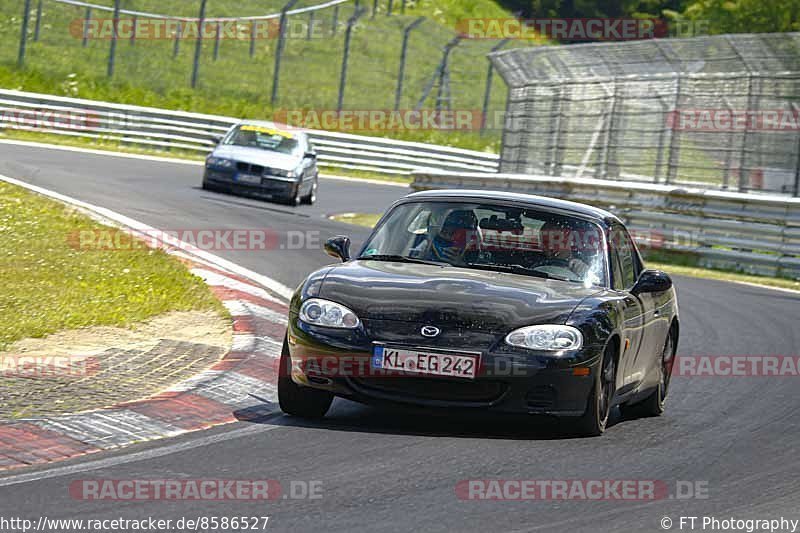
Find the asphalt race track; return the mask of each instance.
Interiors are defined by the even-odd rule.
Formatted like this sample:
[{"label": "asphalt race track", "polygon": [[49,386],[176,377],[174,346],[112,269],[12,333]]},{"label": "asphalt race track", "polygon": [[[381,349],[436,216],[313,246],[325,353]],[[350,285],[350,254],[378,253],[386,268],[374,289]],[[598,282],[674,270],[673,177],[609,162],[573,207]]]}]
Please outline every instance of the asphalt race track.
[{"label": "asphalt race track", "polygon": [[[388,412],[338,400],[324,423],[308,423],[280,415],[255,423],[239,423],[43,468],[15,472],[0,480],[0,515],[35,518],[171,518],[207,516],[270,516],[268,531],[662,531],[662,518],[670,516],[677,531],[679,516],[800,519],[800,443],[800,377],[674,377],[666,414],[658,419],[617,420],[604,437],[592,439],[567,438],[552,423],[524,419],[499,420],[455,418],[408,411]],[[214,252],[293,288],[311,270],[330,261],[318,244],[334,234],[348,233],[359,243],[367,231],[326,219],[327,214],[351,211],[379,211],[407,192],[404,188],[322,179],[317,206],[294,209],[262,201],[206,192],[199,188],[201,167],[1,144],[0,172],[116,211],[160,229],[203,228],[271,228],[284,239],[287,232],[318,237],[317,246],[288,246],[267,252]],[[679,355],[800,354],[800,295],[723,282],[677,278],[682,326]],[[266,503],[161,501],[127,502],[73,500],[67,491],[71,480],[88,479],[184,478],[310,480],[322,481],[322,498],[314,500],[280,500]],[[456,496],[456,482],[469,479],[606,480],[664,480],[672,487],[676,481],[707,484],[708,498],[645,501],[463,501]]]}]

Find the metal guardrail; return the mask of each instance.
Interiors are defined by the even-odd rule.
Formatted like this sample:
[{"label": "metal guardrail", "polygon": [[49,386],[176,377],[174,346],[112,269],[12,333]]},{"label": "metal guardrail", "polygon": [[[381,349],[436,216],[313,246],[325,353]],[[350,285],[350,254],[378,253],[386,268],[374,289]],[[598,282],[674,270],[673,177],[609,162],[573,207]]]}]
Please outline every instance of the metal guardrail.
[{"label": "metal guardrail", "polygon": [[[0,89],[0,129],[21,130],[110,141],[165,150],[179,150],[208,154],[215,145],[213,138],[222,134],[239,119],[222,116],[165,110],[161,109],[42,94]],[[413,171],[427,169],[488,173],[498,171],[499,157],[494,154],[422,143],[393,140],[387,138],[357,135],[318,130],[305,130],[319,155],[319,166],[397,174],[408,174]]]},{"label": "metal guardrail", "polygon": [[637,242],[646,249],[663,249],[695,255],[703,265],[765,275],[800,279],[800,198],[772,195],[751,194],[633,182],[510,174],[493,174],[433,172],[414,172],[412,188],[419,190],[442,188],[488,189],[505,190],[560,198],[590,204],[610,210],[625,221]]}]

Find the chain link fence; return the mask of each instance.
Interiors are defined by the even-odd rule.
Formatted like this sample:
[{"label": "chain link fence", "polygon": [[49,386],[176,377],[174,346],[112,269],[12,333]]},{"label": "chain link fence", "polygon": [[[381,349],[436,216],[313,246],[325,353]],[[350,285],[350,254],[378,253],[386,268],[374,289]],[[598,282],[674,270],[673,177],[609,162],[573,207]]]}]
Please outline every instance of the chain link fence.
[{"label": "chain link fence", "polygon": [[501,158],[501,172],[526,173],[693,185],[743,191],[762,191],[797,195],[800,184],[800,39],[799,33],[730,35],[518,49],[496,52],[490,56],[509,88]]},{"label": "chain link fence", "polygon": [[[454,30],[428,19],[408,15],[405,0],[190,0],[175,2],[149,0],[0,0],[1,32],[0,62],[19,65],[50,79],[61,79],[61,95],[84,96],[86,87],[110,79],[116,91],[133,95],[142,89],[165,96],[172,105],[191,102],[194,94],[213,101],[256,103],[262,111],[257,118],[285,117],[286,111],[399,110],[466,110],[472,113],[471,132],[499,140],[503,123],[482,121],[482,117],[501,114],[507,94],[500,76],[493,76],[486,55],[506,41],[460,39]],[[325,124],[309,123],[309,127],[325,128]]]}]

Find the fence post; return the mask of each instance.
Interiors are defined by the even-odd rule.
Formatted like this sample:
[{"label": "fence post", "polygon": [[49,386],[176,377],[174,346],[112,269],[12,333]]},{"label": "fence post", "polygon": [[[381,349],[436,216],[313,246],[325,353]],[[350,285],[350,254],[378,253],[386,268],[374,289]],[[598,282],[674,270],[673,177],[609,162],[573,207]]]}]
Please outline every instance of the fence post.
[{"label": "fence post", "polygon": [[313,10],[309,12],[309,17],[307,31],[306,40],[311,40],[313,31],[314,21],[315,12]]},{"label": "fence post", "polygon": [[353,27],[363,12],[359,9],[348,19],[346,27],[342,63],[340,75],[337,104],[337,111],[341,111],[343,106],[344,94],[346,83],[347,70],[351,37]]},{"label": "fence post", "polygon": [[376,15],[378,6],[378,0],[373,0],[373,6],[371,16],[372,19],[374,19]]},{"label": "fence post", "polygon": [[27,39],[27,35],[30,13],[30,6],[31,0],[24,0],[20,42],[18,54],[18,67],[20,68],[24,67]]},{"label": "fence post", "polygon": [[290,9],[296,4],[297,0],[290,0],[282,7],[280,15],[278,33],[278,40],[276,46],[275,59],[273,77],[273,82],[270,101],[272,106],[276,105],[277,100],[279,85],[280,68],[281,58],[283,50],[285,37],[285,31],[287,12]]},{"label": "fence post", "polygon": [[420,17],[405,27],[404,31],[401,49],[400,61],[395,96],[395,101],[394,110],[399,110],[402,94],[405,67],[407,56],[407,50],[410,32],[425,20],[425,17]]},{"label": "fence post", "polygon": [[[681,127],[673,129],[670,137],[667,174],[665,183],[670,184],[676,180],[680,154],[680,139]],[[682,78],[679,73],[676,78],[676,85],[675,112],[680,114],[681,108],[681,96]]]},{"label": "fence post", "polygon": [[193,64],[193,68],[191,82],[191,88],[196,88],[199,72],[199,65],[202,48],[203,30],[205,23],[205,17],[207,0],[201,0],[200,9],[198,17],[198,33],[195,48]]},{"label": "fence post", "polygon": [[218,60],[220,47],[221,38],[222,30],[222,21],[217,21],[216,26],[216,30],[214,46],[213,53],[213,60],[216,61]]},{"label": "fence post", "polygon": [[335,36],[337,34],[338,28],[339,5],[338,4],[334,6],[332,13],[332,25],[331,34]]},{"label": "fence post", "polygon": [[182,33],[183,21],[179,19],[177,24],[175,37],[173,51],[173,59],[177,57],[179,53],[180,49],[180,41],[182,37]]},{"label": "fence post", "polygon": [[115,66],[116,44],[117,46],[118,32],[117,23],[119,18],[120,10],[120,0],[114,0],[114,7],[112,25],[112,32],[107,70],[107,75],[109,78],[113,77]]},{"label": "fence post", "polygon": [[387,9],[387,16],[391,16],[392,15],[393,5],[393,0],[388,0]]},{"label": "fence post", "polygon": [[402,0],[401,3],[401,14],[403,14],[404,16],[406,9],[406,0]]},{"label": "fence post", "polygon": [[33,38],[34,42],[38,42],[40,37],[42,11],[43,5],[42,7],[43,0],[38,0],[36,12],[36,18],[34,30],[34,36]]},{"label": "fence post", "polygon": [[[487,74],[482,109],[480,133],[483,134],[485,130],[489,104],[490,106],[491,89],[493,78],[493,65],[490,59],[488,61]],[[491,48],[490,53],[498,51],[509,42],[509,39],[503,39],[498,44]]]},{"label": "fence post", "polygon": [[88,43],[89,26],[92,14],[92,10],[91,7],[86,7],[84,25],[83,29],[82,42],[82,47],[86,47]]},{"label": "fence post", "polygon": [[[449,59],[452,51],[461,41],[461,36],[457,36],[445,45],[439,73],[439,85],[437,93],[436,106],[435,106],[437,114],[441,111],[442,103],[446,90],[448,100],[450,98],[449,75]],[[447,108],[450,109],[450,105],[448,101]]]},{"label": "fence post", "polygon": [[130,44],[131,46],[135,45],[137,27],[138,23],[138,17],[134,15],[132,19],[132,31],[130,39]]},{"label": "fence post", "polygon": [[249,57],[254,57],[256,44],[256,35],[257,27],[256,29],[257,20],[253,20],[250,25],[250,29],[249,52]]},{"label": "fence post", "polygon": [[800,197],[800,133],[798,133],[797,152],[797,159],[795,165],[795,172],[794,195],[796,197]]}]

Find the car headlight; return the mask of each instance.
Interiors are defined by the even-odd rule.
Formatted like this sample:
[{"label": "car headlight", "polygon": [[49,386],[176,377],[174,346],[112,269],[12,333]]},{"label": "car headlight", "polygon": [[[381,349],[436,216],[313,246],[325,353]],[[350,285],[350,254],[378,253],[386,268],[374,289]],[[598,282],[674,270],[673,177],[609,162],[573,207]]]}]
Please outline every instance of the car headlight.
[{"label": "car headlight", "polygon": [[583,343],[582,333],[574,327],[565,325],[537,325],[520,328],[506,335],[505,342],[510,345],[534,350],[549,351],[575,350],[581,348]]},{"label": "car headlight", "polygon": [[207,158],[206,163],[207,166],[214,166],[227,168],[231,168],[234,166],[234,162],[231,160],[223,158],[211,156]]},{"label": "car headlight", "polygon": [[310,298],[303,303],[300,309],[299,315],[301,320],[308,323],[316,325],[337,328],[356,328],[360,322],[357,316],[348,308],[340,304],[330,301],[318,298]]},{"label": "car headlight", "polygon": [[297,176],[296,172],[292,170],[289,171],[280,169],[272,169],[270,173],[274,176],[290,178],[293,178]]}]

